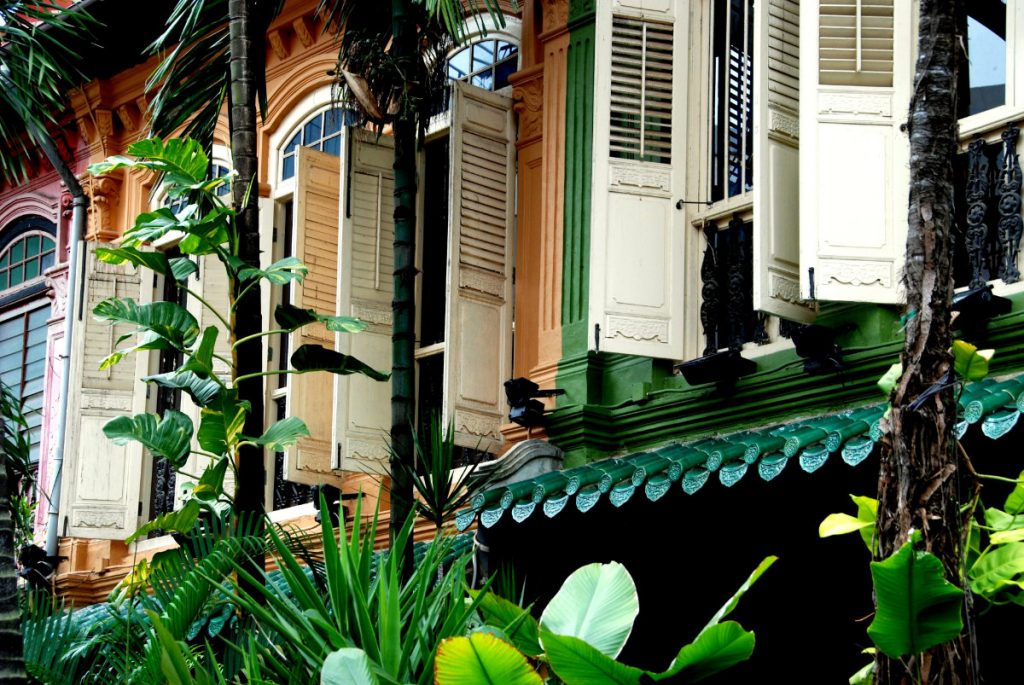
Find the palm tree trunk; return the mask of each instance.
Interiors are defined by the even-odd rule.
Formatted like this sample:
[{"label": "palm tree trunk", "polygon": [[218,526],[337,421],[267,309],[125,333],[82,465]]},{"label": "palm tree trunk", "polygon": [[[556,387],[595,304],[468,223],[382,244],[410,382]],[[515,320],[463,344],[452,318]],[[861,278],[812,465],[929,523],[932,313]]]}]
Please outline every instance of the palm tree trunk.
[{"label": "palm tree trunk", "polygon": [[[958,469],[954,429],[956,405],[951,386],[933,395],[915,409],[910,404],[932,385],[946,383],[952,368],[950,309],[952,294],[953,162],[957,141],[956,93],[957,67],[956,0],[921,0],[918,62],[909,120],[911,179],[907,258],[904,275],[909,312],[917,313],[908,321],[902,361],[904,373],[893,393],[888,438],[882,443],[878,519],[879,558],[887,558],[906,542],[912,529],[923,532],[924,547],[942,561],[948,579],[962,587],[961,569],[965,527],[959,509],[958,485],[970,492],[973,480],[967,469]],[[954,684],[976,681],[971,635],[962,636],[922,654],[902,660],[888,658],[878,652],[875,682],[879,685],[902,683]]]},{"label": "palm tree trunk", "polygon": [[[232,187],[233,205],[236,209],[237,255],[246,263],[258,268],[260,258],[259,237],[256,142],[256,76],[254,66],[251,7],[248,0],[229,0],[230,70],[229,92],[231,144],[233,162],[237,175]],[[232,340],[253,337],[233,352],[236,377],[263,372],[262,339],[255,336],[263,330],[261,307],[262,286],[257,284],[238,300],[240,285],[236,280],[234,287],[235,312],[232,321]],[[263,448],[247,445],[238,450],[236,464],[235,503],[236,525],[253,525],[252,521],[262,521],[265,472]],[[264,425],[263,379],[258,376],[238,383],[239,399],[251,404],[244,426],[245,436],[261,436]],[[262,569],[264,559],[260,557],[251,561],[252,566]]]},{"label": "palm tree trunk", "polygon": [[23,659],[23,644],[20,626],[20,611],[17,593],[17,581],[14,551],[14,533],[4,458],[0,454],[0,683],[13,684],[26,683]]},{"label": "palm tree trunk", "polygon": [[[411,430],[414,413],[415,383],[414,353],[415,337],[415,265],[416,215],[415,113],[407,98],[403,98],[401,109],[394,122],[394,272],[393,328],[392,343],[392,423],[390,436],[393,448],[390,470],[392,480],[390,526],[392,539],[406,521],[412,509],[412,482],[404,465],[412,465],[414,457]],[[402,74],[411,74],[416,51],[414,28],[409,11],[409,0],[392,0],[393,57]],[[405,577],[412,576],[412,544],[406,546]],[[405,79],[408,88],[410,79]]]}]

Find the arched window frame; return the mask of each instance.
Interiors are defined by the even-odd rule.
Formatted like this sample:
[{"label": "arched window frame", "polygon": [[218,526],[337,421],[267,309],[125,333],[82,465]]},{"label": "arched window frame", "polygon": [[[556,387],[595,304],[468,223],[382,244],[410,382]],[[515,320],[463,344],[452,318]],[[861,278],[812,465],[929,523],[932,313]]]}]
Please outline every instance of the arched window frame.
[{"label": "arched window frame", "polygon": [[[342,107],[331,97],[331,89],[325,88],[316,91],[299,103],[284,120],[276,132],[271,135],[271,148],[273,152],[272,167],[276,186],[285,188],[289,193],[294,184],[294,167],[295,151],[299,146],[312,147],[316,149],[341,156],[345,143],[345,129],[355,122],[356,115]],[[326,113],[336,109],[342,113],[336,128],[332,129],[329,134],[324,135],[322,125],[317,133],[313,134],[313,129],[309,128],[313,122]],[[329,145],[323,145],[329,141]]]},{"label": "arched window frame", "polygon": [[[0,263],[6,257],[8,261],[7,266],[3,268],[0,280],[0,307],[5,306],[15,301],[32,296],[45,290],[44,272],[57,262],[58,237],[55,225],[47,219],[36,215],[26,215],[14,220],[0,232]],[[37,273],[30,278],[24,279],[12,286],[9,285],[10,274],[14,267],[10,261],[13,257],[13,252],[17,245],[23,244],[30,238],[35,236],[51,241],[51,247],[47,250],[41,249],[36,258],[39,264]],[[26,265],[33,260],[23,259],[21,263]],[[47,263],[46,256],[51,257]]]}]

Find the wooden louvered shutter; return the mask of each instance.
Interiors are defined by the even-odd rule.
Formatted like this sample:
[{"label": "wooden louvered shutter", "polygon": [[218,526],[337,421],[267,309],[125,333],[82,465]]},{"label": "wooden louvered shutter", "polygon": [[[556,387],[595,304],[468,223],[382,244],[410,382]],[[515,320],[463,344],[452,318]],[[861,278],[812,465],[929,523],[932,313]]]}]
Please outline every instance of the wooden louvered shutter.
[{"label": "wooden louvered shutter", "polygon": [[135,354],[109,369],[99,370],[100,363],[114,348],[120,336],[133,332],[134,327],[126,324],[108,326],[107,322],[95,320],[90,313],[99,302],[111,297],[129,298],[145,302],[151,299],[150,277],[127,266],[107,264],[96,259],[96,248],[114,246],[86,241],[85,250],[83,317],[74,326],[71,377],[77,380],[71,384],[65,451],[64,476],[61,503],[61,534],[90,538],[122,540],[137,529],[143,459],[150,459],[138,442],[115,446],[103,433],[103,426],[115,417],[146,412],[146,385],[137,379],[150,373],[149,354]]},{"label": "wooden louvered shutter", "polygon": [[[351,142],[347,184],[344,193],[346,206],[339,263],[340,288],[339,313],[358,317],[370,325],[366,330],[357,334],[338,334],[338,349],[382,371],[391,370],[391,358],[394,223],[393,218],[393,140],[385,135],[378,139],[366,130],[350,129]],[[335,468],[379,474],[385,472],[387,457],[386,445],[390,428],[391,384],[370,379],[360,375],[338,376],[336,380],[337,403],[334,439],[337,449]]]},{"label": "wooden louvered shutter", "polygon": [[895,0],[824,0],[804,2],[801,11],[801,54],[805,56],[801,80],[801,207],[801,295],[809,299],[896,303],[902,299],[900,281],[906,235],[909,176],[909,141],[901,130],[910,97],[912,70],[912,3]]},{"label": "wooden louvered shutter", "polygon": [[807,322],[815,317],[815,305],[800,298],[799,170],[799,0],[764,0],[754,4],[754,160],[754,279],[753,296],[755,309],[796,321]]},{"label": "wooden louvered shutter", "polygon": [[511,377],[511,283],[515,180],[515,135],[510,98],[458,82],[454,84],[451,136],[451,166],[449,274],[445,337],[444,422],[454,421],[457,444],[494,452],[501,444],[500,426],[507,421],[503,382]]},{"label": "wooden louvered shutter", "polygon": [[680,358],[683,354],[683,277],[684,213],[674,207],[676,200],[683,198],[685,158],[685,120],[687,12],[683,3],[666,0],[622,0],[598,11],[596,50],[591,240],[588,338],[591,349],[664,358]]},{"label": "wooden louvered shutter", "polygon": [[[335,315],[337,307],[337,282],[341,160],[337,157],[301,146],[297,152],[294,204],[294,225],[295,255],[308,267],[308,273],[302,283],[292,285],[292,304],[302,308],[310,308],[324,314]],[[286,479],[308,484],[323,483],[331,478],[333,454],[332,442],[334,394],[334,378],[326,371],[288,376],[286,414],[303,419],[311,435],[302,439],[286,453]],[[319,323],[305,326],[290,336],[289,349],[294,351],[304,344],[320,345],[334,349],[335,335]]]}]

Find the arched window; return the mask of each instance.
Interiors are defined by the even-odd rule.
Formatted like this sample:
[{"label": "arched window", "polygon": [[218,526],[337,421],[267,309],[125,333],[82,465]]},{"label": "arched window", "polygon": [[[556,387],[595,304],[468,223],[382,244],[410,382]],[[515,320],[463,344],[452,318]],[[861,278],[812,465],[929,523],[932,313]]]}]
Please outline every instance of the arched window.
[{"label": "arched window", "polygon": [[480,41],[458,51],[448,59],[448,76],[450,80],[468,81],[471,85],[488,90],[499,90],[509,85],[509,76],[517,70],[518,58],[518,48],[515,44],[502,40],[487,40]]},{"label": "arched window", "polygon": [[345,126],[358,124],[358,115],[351,111],[336,107],[331,107],[312,116],[297,129],[281,152],[281,180],[287,180],[295,176],[295,158],[297,147],[309,147],[336,156],[341,156],[342,131]]},{"label": "arched window", "polygon": [[50,317],[50,301],[45,295],[44,271],[55,263],[56,251],[56,227],[50,222],[35,215],[18,219],[0,232],[0,381],[19,397],[28,423],[32,460],[38,461],[41,433],[47,342],[47,322]]}]

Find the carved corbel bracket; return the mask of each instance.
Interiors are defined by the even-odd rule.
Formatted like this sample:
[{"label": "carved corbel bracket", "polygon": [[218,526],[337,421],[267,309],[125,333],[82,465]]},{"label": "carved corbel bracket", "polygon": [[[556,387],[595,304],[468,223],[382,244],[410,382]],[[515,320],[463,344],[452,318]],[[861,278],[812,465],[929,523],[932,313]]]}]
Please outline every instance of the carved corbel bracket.
[{"label": "carved corbel bracket", "polygon": [[100,177],[88,177],[86,192],[90,195],[89,217],[87,238],[110,243],[120,237],[121,232],[116,225],[116,216],[119,209],[123,176],[118,170]]},{"label": "carved corbel bracket", "polygon": [[543,130],[543,120],[542,116],[543,104],[543,78],[542,71],[538,70],[536,76],[517,83],[513,89],[512,97],[514,102],[513,108],[519,117],[519,141],[527,140],[542,136]]}]

